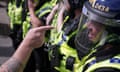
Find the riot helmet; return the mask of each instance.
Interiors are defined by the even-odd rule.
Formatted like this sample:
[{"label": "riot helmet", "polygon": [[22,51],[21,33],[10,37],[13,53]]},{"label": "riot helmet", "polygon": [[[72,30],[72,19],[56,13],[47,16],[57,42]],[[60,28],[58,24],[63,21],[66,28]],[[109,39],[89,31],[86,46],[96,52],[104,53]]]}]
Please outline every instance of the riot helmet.
[{"label": "riot helmet", "polygon": [[[119,34],[120,28],[119,29],[120,25],[120,7],[119,3],[120,5],[120,0],[90,0],[88,1],[84,4],[81,17],[78,29],[78,34],[77,32],[75,43],[76,41],[76,46],[81,46],[80,39],[82,38],[80,37],[82,32],[86,30],[88,31],[88,35],[87,36],[90,41],[92,41],[93,44],[97,44],[97,46],[104,45],[106,43],[115,42],[113,41],[119,39],[120,32]],[[114,38],[116,37],[117,39]],[[93,35],[92,33],[93,31]]]},{"label": "riot helmet", "polygon": [[119,6],[120,1],[118,0],[112,1],[114,0],[89,0],[89,2],[86,2],[84,7],[83,10],[83,14],[89,18],[87,19],[90,19],[103,24],[110,26],[114,26],[115,27],[120,26],[120,4]]}]

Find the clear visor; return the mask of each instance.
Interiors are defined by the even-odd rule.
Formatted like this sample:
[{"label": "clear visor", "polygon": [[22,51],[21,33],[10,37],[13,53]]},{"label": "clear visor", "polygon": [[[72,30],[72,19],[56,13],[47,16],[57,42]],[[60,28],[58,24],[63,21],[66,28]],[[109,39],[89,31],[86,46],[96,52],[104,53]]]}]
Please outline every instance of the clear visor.
[{"label": "clear visor", "polygon": [[[94,21],[96,20],[88,19],[90,18],[85,15],[83,14],[82,13],[79,25],[78,30],[77,36],[79,36],[79,38],[84,31],[85,33],[85,34],[88,40],[92,41],[93,43],[97,43],[101,38],[102,34],[106,31],[105,29],[105,25],[101,23]],[[84,35],[84,37],[85,37],[85,36]]]},{"label": "clear visor", "polygon": [[79,57],[81,57],[87,54],[88,54],[91,49],[92,45],[93,47],[93,42],[89,40],[88,33],[89,35],[89,32],[86,26],[87,18],[86,16],[82,15],[81,16],[81,17],[79,25],[77,34],[75,38],[75,45],[77,49]]}]

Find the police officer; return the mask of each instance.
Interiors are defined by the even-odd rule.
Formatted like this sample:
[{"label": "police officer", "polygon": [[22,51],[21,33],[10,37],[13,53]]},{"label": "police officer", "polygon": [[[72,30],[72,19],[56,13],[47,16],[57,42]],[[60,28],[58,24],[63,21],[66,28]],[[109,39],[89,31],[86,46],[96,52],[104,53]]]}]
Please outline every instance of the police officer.
[{"label": "police officer", "polygon": [[119,72],[120,70],[120,47],[119,49],[120,41],[120,22],[120,1],[118,0],[90,0],[86,2],[83,8],[82,14],[79,27],[77,36],[76,37],[76,42],[77,46],[81,46],[78,40],[80,40],[81,36],[81,33],[85,30],[89,31],[88,32],[88,36],[87,34],[88,39],[92,42],[92,46],[90,47],[91,49],[88,54],[85,54],[86,57],[82,57],[82,63],[80,69],[77,71],[82,72]]},{"label": "police officer", "polygon": [[[42,26],[40,25],[45,25],[46,23],[46,18],[47,16],[50,12],[53,5],[55,5],[56,1],[57,0],[52,1],[54,0],[50,0],[42,1],[38,0],[39,2],[43,2],[43,3],[39,3],[41,4],[43,4],[39,7],[36,7],[33,5],[38,4],[40,4],[37,2],[34,0],[32,3],[31,0],[29,0],[28,6],[29,4],[30,18],[31,26],[32,28]],[[49,66],[48,59],[49,61],[48,56],[48,54],[44,51],[44,47],[40,48],[42,49],[37,49],[33,51],[35,59],[37,71],[38,70],[42,72],[49,72],[50,70],[49,71]],[[42,67],[41,65],[42,63]]]},{"label": "police officer", "polygon": [[22,0],[10,0],[8,4],[8,14],[10,18],[11,34],[10,35],[11,39],[12,37],[13,43],[14,48],[18,48],[17,47],[21,41],[22,39],[22,24],[24,20],[24,18],[22,21],[22,9],[23,11],[22,7],[25,8],[25,1],[24,4]]},{"label": "police officer", "polygon": [[[38,26],[46,25],[46,19],[47,15],[51,12],[52,5],[53,6],[56,1],[54,0],[55,1],[54,3],[53,0],[52,1],[50,0],[46,1],[42,1],[45,2],[41,4],[44,4],[40,7],[37,8],[33,5],[40,4],[34,0],[35,1],[29,0],[28,5],[29,10],[30,14],[30,16],[31,28],[40,27]],[[36,65],[37,70],[41,71],[42,72],[49,72],[50,71],[49,66],[48,56],[47,52],[44,51],[44,45],[42,48],[34,50],[33,52],[34,54]],[[42,63],[42,67],[41,65]]]},{"label": "police officer", "polygon": [[[80,17],[83,4],[86,1],[80,0],[63,0],[63,4],[65,9],[62,14],[60,13],[59,12],[58,16],[64,16],[65,10],[68,13],[69,17],[69,18],[65,23],[63,20],[63,24],[60,25],[63,25],[60,31],[58,31],[55,37],[56,37],[58,38],[54,38],[54,42],[52,42],[52,46],[50,46],[50,47],[52,51],[50,51],[51,61],[53,65],[51,66],[53,67],[59,71],[64,72],[69,72],[73,71],[76,72],[77,70],[78,65],[79,67],[79,60],[78,58],[76,49],[73,48],[75,48],[74,43],[74,36],[76,33],[77,27],[79,23],[79,19]],[[58,27],[60,27],[59,25]],[[59,17],[58,18],[59,20]],[[64,20],[64,17],[63,18]]]}]

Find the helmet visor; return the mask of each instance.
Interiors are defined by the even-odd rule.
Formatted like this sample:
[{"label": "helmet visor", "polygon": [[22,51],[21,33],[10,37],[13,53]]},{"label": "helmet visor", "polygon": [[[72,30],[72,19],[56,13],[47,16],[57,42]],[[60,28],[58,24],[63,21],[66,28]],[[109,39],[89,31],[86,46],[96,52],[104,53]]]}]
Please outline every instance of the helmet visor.
[{"label": "helmet visor", "polygon": [[79,58],[81,55],[82,53],[83,55],[88,53],[94,45],[96,45],[100,40],[101,42],[101,38],[106,34],[104,34],[105,30],[105,26],[102,24],[93,20],[89,19],[86,15],[82,14],[81,16],[79,25],[77,34],[75,38],[75,43],[76,47],[79,52],[77,53],[80,55]]},{"label": "helmet visor", "polygon": [[80,59],[84,56],[89,53],[93,44],[92,41],[89,40],[88,34],[89,32],[87,28],[86,27],[87,17],[82,14],[81,17],[79,25],[77,34],[75,38],[75,45],[77,49],[79,58]]}]

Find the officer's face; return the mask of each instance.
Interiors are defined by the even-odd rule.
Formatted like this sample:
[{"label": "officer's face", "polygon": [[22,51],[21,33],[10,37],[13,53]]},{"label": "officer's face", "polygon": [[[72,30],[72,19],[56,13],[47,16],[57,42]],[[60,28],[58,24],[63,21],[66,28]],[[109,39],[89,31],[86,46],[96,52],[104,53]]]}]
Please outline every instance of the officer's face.
[{"label": "officer's face", "polygon": [[89,40],[90,40],[94,43],[98,42],[99,41],[104,30],[104,26],[101,24],[97,22],[91,20],[87,22],[87,28],[89,32],[88,34]]}]

